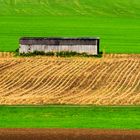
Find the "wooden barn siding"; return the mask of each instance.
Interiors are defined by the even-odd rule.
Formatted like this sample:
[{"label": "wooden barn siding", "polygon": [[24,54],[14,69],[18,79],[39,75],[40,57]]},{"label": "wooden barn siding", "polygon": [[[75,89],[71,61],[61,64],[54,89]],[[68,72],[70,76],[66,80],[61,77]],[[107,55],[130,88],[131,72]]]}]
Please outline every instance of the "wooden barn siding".
[{"label": "wooden barn siding", "polygon": [[55,52],[66,51],[73,51],[78,52],[80,53],[85,52],[89,54],[97,55],[98,53],[98,49],[97,45],[20,45],[20,53],[25,53],[37,51],[51,52],[51,51]]}]

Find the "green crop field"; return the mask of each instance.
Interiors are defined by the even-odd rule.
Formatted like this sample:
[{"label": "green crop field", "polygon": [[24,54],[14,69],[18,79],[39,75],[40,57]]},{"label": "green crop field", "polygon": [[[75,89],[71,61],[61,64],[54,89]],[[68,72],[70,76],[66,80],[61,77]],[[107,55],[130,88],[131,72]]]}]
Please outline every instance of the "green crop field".
[{"label": "green crop field", "polygon": [[27,36],[34,36],[57,37],[91,37],[97,36],[101,38],[101,50],[105,50],[106,53],[140,53],[140,1],[138,0],[91,0],[0,0],[0,51],[14,51],[18,46],[18,41],[20,37]]},{"label": "green crop field", "polygon": [[0,109],[0,128],[103,128],[124,129],[140,129],[140,114],[139,107],[95,107],[89,106],[85,107],[67,106],[35,106],[37,107],[29,106],[25,106],[23,107],[19,106],[15,107],[7,106],[1,106]]}]

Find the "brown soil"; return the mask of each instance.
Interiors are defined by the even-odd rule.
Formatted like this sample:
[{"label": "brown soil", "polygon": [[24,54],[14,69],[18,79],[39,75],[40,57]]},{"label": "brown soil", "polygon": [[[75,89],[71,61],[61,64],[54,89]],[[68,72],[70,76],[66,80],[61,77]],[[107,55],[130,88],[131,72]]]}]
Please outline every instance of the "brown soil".
[{"label": "brown soil", "polygon": [[0,60],[0,104],[7,104],[11,105],[22,104],[81,104],[89,105],[87,104],[98,105],[140,105],[140,55],[119,55],[106,55],[102,58],[62,58],[48,57],[14,58],[2,57]]},{"label": "brown soil", "polygon": [[104,130],[86,129],[0,129],[0,140],[140,140],[140,130]]}]

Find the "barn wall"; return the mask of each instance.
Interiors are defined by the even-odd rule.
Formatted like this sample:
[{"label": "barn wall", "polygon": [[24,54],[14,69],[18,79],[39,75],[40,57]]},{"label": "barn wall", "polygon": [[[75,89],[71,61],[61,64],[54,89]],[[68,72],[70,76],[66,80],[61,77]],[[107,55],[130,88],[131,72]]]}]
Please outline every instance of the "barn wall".
[{"label": "barn wall", "polygon": [[97,45],[20,45],[20,49],[19,52],[21,53],[25,53],[37,51],[51,52],[51,51],[55,52],[66,51],[74,51],[80,53],[85,52],[89,54],[96,55],[98,54],[98,49]]}]

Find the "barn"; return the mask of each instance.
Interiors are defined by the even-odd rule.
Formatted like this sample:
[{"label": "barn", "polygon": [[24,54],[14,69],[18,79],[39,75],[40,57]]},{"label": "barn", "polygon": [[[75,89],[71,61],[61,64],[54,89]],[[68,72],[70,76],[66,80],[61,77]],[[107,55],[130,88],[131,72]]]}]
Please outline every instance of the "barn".
[{"label": "barn", "polygon": [[98,55],[99,53],[99,43],[100,39],[98,37],[94,38],[55,38],[33,37],[24,37],[19,39],[21,40],[19,41],[20,45],[19,49],[19,53],[31,53],[35,51],[44,51],[45,53],[50,52],[56,52],[67,51],[71,51],[79,53],[86,53],[90,55]]}]

